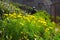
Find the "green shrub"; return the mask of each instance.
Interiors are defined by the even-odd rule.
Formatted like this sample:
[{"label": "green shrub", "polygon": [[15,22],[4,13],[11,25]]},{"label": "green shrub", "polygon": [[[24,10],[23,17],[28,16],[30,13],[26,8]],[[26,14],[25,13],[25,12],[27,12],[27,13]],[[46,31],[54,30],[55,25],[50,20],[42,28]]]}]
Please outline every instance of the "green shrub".
[{"label": "green shrub", "polygon": [[[7,17],[2,21],[3,25],[0,24],[1,25],[0,27],[1,27],[2,30],[3,30],[2,32],[3,32],[3,37],[2,37],[4,40],[51,40],[54,39],[54,36],[55,36],[55,26],[54,26],[55,25],[54,22],[51,22],[48,20],[50,18],[48,17],[48,19],[45,19],[46,17],[41,16],[41,17],[40,16],[38,17],[38,15],[35,14],[35,15],[22,15],[22,14],[16,14],[17,13],[9,14],[9,15],[8,14],[4,14],[5,17]],[[44,12],[43,11],[41,15],[43,15]],[[40,14],[40,12],[37,13]],[[3,29],[2,27],[4,27]],[[1,26],[2,26],[2,27]],[[4,30],[3,30],[4,29]]]}]

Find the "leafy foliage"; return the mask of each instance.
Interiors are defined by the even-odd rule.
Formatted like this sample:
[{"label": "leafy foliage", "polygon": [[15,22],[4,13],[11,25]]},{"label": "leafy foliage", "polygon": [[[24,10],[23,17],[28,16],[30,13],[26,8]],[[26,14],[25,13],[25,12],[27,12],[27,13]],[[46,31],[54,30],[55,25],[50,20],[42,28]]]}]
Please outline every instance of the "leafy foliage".
[{"label": "leafy foliage", "polygon": [[0,10],[4,11],[4,13],[9,13],[18,12],[19,14],[19,11],[22,12],[21,10],[12,4],[10,3],[0,1]]},{"label": "leafy foliage", "polygon": [[[54,32],[55,25],[54,27],[55,24],[53,22],[47,21],[46,22],[47,18],[46,20],[44,19],[45,17],[40,16],[42,17],[38,17],[38,14],[37,16],[35,15],[27,15],[12,13],[14,14],[11,14],[7,15],[9,14],[4,14],[5,19],[1,22],[3,23],[2,27],[4,27],[3,33],[5,33],[3,35],[5,36],[3,38],[7,40],[10,40],[8,39],[13,40],[20,40],[18,39],[23,40],[36,40],[34,39],[39,40],[50,40],[55,38],[51,38],[55,36],[52,36],[56,34],[54,34],[55,30]],[[43,13],[43,12],[42,11],[42,13]],[[52,25],[53,25],[53,26],[52,27]]]},{"label": "leafy foliage", "polygon": [[[24,12],[18,8],[16,8],[16,6],[14,6],[14,5],[9,3],[9,4],[6,3],[5,2],[2,2],[0,1],[0,4],[1,4],[0,8],[1,8],[1,10],[4,10],[4,12],[1,13],[3,14],[2,18],[3,18],[3,20],[0,20],[0,40],[59,40],[60,37],[59,34],[57,35],[55,31],[55,23],[54,22],[51,22],[51,20],[50,20],[50,15],[49,16],[47,12],[44,11],[39,11],[36,14],[30,15],[28,14],[26,15],[25,12]],[[17,9],[19,10],[16,12]],[[24,13],[23,15],[22,12]],[[13,11],[11,12],[11,11]],[[4,12],[5,12],[5,13]],[[3,13],[4,13],[4,14]]]}]

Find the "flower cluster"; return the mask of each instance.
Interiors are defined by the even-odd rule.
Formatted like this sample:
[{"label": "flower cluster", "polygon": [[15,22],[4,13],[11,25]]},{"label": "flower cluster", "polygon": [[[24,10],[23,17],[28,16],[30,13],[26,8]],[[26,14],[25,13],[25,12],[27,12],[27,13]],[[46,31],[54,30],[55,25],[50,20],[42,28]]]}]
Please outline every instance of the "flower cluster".
[{"label": "flower cluster", "polygon": [[43,17],[38,18],[33,15],[25,15],[13,13],[14,14],[5,14],[3,15],[9,18],[15,18],[13,19],[18,18],[31,23],[33,22],[35,24],[40,23],[44,25],[47,25],[47,21],[46,23],[45,19],[41,18]]}]

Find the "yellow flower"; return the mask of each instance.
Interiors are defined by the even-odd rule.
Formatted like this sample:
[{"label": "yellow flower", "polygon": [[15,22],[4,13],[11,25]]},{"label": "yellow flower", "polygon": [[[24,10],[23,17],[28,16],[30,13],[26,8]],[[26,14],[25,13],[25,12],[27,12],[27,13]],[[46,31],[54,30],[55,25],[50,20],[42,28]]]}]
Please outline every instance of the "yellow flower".
[{"label": "yellow flower", "polygon": [[9,14],[10,18],[11,17],[15,16],[13,14]]},{"label": "yellow flower", "polygon": [[16,15],[16,13],[11,14],[14,15]]},{"label": "yellow flower", "polygon": [[15,13],[13,14],[9,14],[9,17],[16,18],[16,14]]},{"label": "yellow flower", "polygon": [[48,24],[44,21],[41,21],[41,24],[42,22],[45,26],[46,25]]},{"label": "yellow flower", "polygon": [[31,15],[30,17],[33,18],[37,18],[35,16]]},{"label": "yellow flower", "polygon": [[23,18],[27,20],[29,23],[30,21],[31,20],[27,17],[23,16]]},{"label": "yellow flower", "polygon": [[6,16],[8,16],[8,14],[3,14]]},{"label": "yellow flower", "polygon": [[23,16],[20,15],[16,16],[21,18]]},{"label": "yellow flower", "polygon": [[46,26],[48,24],[43,24]]},{"label": "yellow flower", "polygon": [[43,21],[39,21],[42,23],[43,23]]},{"label": "yellow flower", "polygon": [[39,20],[44,21],[46,20],[40,17]]},{"label": "yellow flower", "polygon": [[44,20],[42,20],[38,19],[38,22],[41,23],[46,26],[47,24],[48,23]]},{"label": "yellow flower", "polygon": [[43,21],[44,24],[47,24],[45,23],[47,22]]},{"label": "yellow flower", "polygon": [[16,18],[16,16],[13,16],[13,18]]},{"label": "yellow flower", "polygon": [[44,20],[43,23],[44,25],[48,25],[47,24]]},{"label": "yellow flower", "polygon": [[30,22],[29,18],[26,17],[26,19],[29,23]]},{"label": "yellow flower", "polygon": [[41,20],[38,20],[38,22],[41,22]]},{"label": "yellow flower", "polygon": [[46,19],[40,18],[41,20],[45,20]]}]

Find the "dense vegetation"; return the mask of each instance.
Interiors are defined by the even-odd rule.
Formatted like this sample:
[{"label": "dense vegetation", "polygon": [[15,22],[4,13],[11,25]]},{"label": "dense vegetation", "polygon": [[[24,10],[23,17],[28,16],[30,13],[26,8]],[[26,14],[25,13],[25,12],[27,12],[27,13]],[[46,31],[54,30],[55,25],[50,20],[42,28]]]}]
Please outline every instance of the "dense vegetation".
[{"label": "dense vegetation", "polygon": [[50,16],[46,11],[36,11],[38,12],[32,15],[27,14],[16,6],[10,3],[1,2],[0,0],[0,10],[3,10],[1,11],[0,11],[0,15],[2,12],[2,17],[1,15],[2,19],[0,19],[0,40],[60,40],[60,34],[56,32],[58,31],[55,31],[55,23],[52,21],[51,23]]}]

